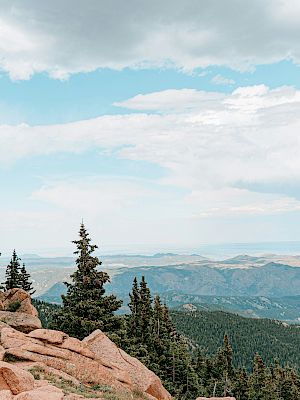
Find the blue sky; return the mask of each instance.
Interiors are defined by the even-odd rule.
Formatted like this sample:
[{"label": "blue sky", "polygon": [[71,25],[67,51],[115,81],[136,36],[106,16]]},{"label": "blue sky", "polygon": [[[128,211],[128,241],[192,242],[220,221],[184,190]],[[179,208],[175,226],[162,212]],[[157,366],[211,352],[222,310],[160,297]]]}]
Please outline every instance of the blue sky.
[{"label": "blue sky", "polygon": [[9,253],[16,247],[20,253],[31,251],[47,254],[68,254],[72,249],[70,242],[75,236],[82,217],[104,252],[113,249],[152,249],[197,248],[201,243],[235,242],[297,241],[300,237],[300,135],[300,51],[299,4],[293,0],[244,3],[209,1],[163,2],[128,2],[126,9],[121,1],[90,1],[88,7],[83,0],[45,3],[36,0],[4,1],[0,4],[0,201],[0,232],[2,252]]},{"label": "blue sky", "polygon": [[[253,71],[239,72],[228,68],[212,66],[205,69],[197,69],[189,73],[184,72],[174,68],[170,69],[162,68],[133,70],[128,68],[121,71],[112,70],[107,68],[88,73],[78,73],[65,80],[52,79],[45,73],[34,75],[31,79],[12,81],[7,73],[3,73],[0,80],[1,101],[3,106],[1,114],[1,122],[15,124],[25,122],[32,125],[62,123],[85,119],[94,118],[100,115],[111,114],[128,113],[128,110],[113,106],[115,102],[123,101],[136,95],[172,89],[183,89],[188,88],[207,91],[216,91],[228,93],[241,86],[264,84],[271,88],[289,85],[299,88],[300,84],[299,67],[290,61],[283,61],[270,65],[257,65]],[[213,80],[217,75],[234,81],[234,83],[217,84]]]}]

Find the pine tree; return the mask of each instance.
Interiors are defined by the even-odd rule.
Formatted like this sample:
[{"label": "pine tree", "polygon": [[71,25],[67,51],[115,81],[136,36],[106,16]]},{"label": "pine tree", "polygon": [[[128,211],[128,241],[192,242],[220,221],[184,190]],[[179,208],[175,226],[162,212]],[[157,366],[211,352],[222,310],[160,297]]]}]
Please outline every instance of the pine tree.
[{"label": "pine tree", "polygon": [[127,334],[127,340],[124,340],[121,345],[124,350],[128,352],[133,356],[137,358],[149,367],[152,363],[150,358],[151,354],[151,349],[150,351],[152,340],[151,341],[152,327],[152,313],[153,315],[151,294],[144,277],[142,277],[141,283],[138,283],[137,278],[134,278],[132,289],[132,291],[129,295],[130,301],[128,305],[131,311],[130,315],[126,316]]},{"label": "pine tree", "polygon": [[63,305],[60,311],[54,317],[51,327],[55,329],[59,329],[74,337],[82,339],[98,328],[107,333],[114,332],[120,328],[121,322],[119,317],[113,314],[120,308],[122,302],[117,299],[115,295],[105,295],[104,285],[110,281],[109,275],[105,272],[96,270],[101,265],[101,261],[93,253],[99,247],[91,244],[91,240],[87,231],[82,222],[79,233],[79,240],[72,241],[78,249],[73,253],[77,255],[76,263],[77,269],[71,276],[72,283],[64,283],[67,287],[67,294],[62,296]]},{"label": "pine tree", "polygon": [[129,306],[131,313],[127,318],[128,335],[130,338],[130,344],[123,342],[123,348],[141,361],[161,378],[165,387],[177,398],[194,399],[200,391],[199,380],[194,368],[191,357],[186,344],[178,334],[171,320],[167,306],[162,304],[159,295],[155,296],[154,301],[152,301],[151,293],[144,276],[139,284],[135,277],[133,284]]},{"label": "pine tree", "polygon": [[237,371],[236,371],[233,388],[234,397],[238,400],[244,400],[248,399],[248,378],[246,370],[244,368]]},{"label": "pine tree", "polygon": [[289,400],[299,400],[300,398],[299,383],[299,378],[296,373],[294,369],[290,368],[286,368],[284,372],[284,377],[281,382],[280,399]]},{"label": "pine tree", "polygon": [[225,364],[224,367],[226,373],[229,378],[232,377],[233,369],[232,360],[233,356],[232,348],[230,343],[229,338],[227,334],[225,334],[224,337],[223,352]]},{"label": "pine tree", "polygon": [[223,377],[224,385],[223,394],[224,396],[231,395],[232,393],[232,381],[233,375],[232,354],[232,350],[230,342],[227,334],[225,334],[224,339],[223,349],[222,350],[224,362],[223,371]]},{"label": "pine tree", "polygon": [[20,287],[24,290],[31,295],[32,295],[35,293],[35,289],[34,291],[32,283],[30,280],[30,274],[28,273],[27,272],[24,262],[20,270],[20,276],[19,274],[20,283]]},{"label": "pine tree", "polygon": [[141,340],[149,343],[151,336],[152,332],[153,316],[152,301],[150,289],[148,288],[147,283],[143,275],[140,284],[140,308]]},{"label": "pine tree", "polygon": [[7,266],[5,275],[6,279],[2,284],[4,285],[4,289],[7,290],[14,288],[19,288],[21,287],[20,282],[20,259],[17,255],[15,250],[14,249],[13,254],[11,260],[8,266]]},{"label": "pine tree", "polygon": [[257,352],[253,362],[253,371],[251,376],[249,380],[249,390],[248,392],[249,400],[267,400],[272,399],[274,393],[272,391],[272,386],[270,380],[270,374],[261,357]]},{"label": "pine tree", "polygon": [[131,337],[136,337],[140,336],[140,316],[141,318],[140,308],[141,304],[140,293],[138,285],[137,278],[135,277],[133,282],[132,291],[129,295],[130,299],[130,301],[128,305],[131,312],[130,316],[128,319],[127,325],[128,335]]}]

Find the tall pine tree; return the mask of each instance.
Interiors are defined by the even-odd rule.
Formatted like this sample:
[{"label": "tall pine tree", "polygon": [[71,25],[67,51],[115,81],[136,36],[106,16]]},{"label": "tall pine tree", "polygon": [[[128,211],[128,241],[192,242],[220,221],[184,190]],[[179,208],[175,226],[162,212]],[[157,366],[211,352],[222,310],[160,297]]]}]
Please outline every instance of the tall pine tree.
[{"label": "tall pine tree", "polygon": [[14,249],[13,254],[11,260],[9,264],[6,269],[5,278],[6,278],[5,282],[1,283],[4,285],[4,289],[7,290],[14,288],[20,288],[20,259],[17,255],[15,250]]},{"label": "tall pine tree", "polygon": [[98,328],[107,333],[114,332],[120,328],[120,318],[113,313],[120,308],[122,302],[113,295],[105,295],[104,285],[110,281],[109,275],[105,272],[96,270],[102,263],[93,253],[99,247],[91,244],[91,240],[87,231],[82,222],[79,233],[79,240],[72,241],[78,249],[73,253],[77,255],[76,264],[77,268],[75,272],[71,275],[72,283],[64,283],[67,287],[67,294],[62,296],[63,305],[60,311],[57,312],[53,319],[52,328],[61,330],[74,337],[82,339]]},{"label": "tall pine tree", "polygon": [[132,355],[138,358],[150,369],[160,376],[165,386],[176,398],[187,399],[192,399],[196,398],[199,391],[199,382],[198,377],[193,367],[191,357],[186,344],[177,332],[171,320],[167,306],[162,304],[159,296],[156,296],[153,303],[150,290],[143,275],[140,284],[135,277],[133,284],[129,306],[131,314],[126,317],[127,323],[128,342],[122,344],[124,349]]},{"label": "tall pine tree", "polygon": [[141,333],[140,328],[141,322],[140,307],[141,309],[140,293],[138,285],[137,278],[135,277],[133,282],[132,291],[129,295],[130,299],[130,301],[128,305],[131,313],[129,318],[127,320],[127,329],[129,337],[138,337]]},{"label": "tall pine tree", "polygon": [[141,337],[142,341],[149,342],[151,338],[153,322],[153,316],[152,301],[150,289],[148,288],[147,283],[143,275],[140,284],[140,305],[141,333]]},{"label": "tall pine tree", "polygon": [[23,263],[22,267],[20,269],[19,280],[20,284],[19,282],[21,288],[31,295],[33,295],[35,292],[31,281],[30,280],[30,274],[27,272],[25,264]]}]

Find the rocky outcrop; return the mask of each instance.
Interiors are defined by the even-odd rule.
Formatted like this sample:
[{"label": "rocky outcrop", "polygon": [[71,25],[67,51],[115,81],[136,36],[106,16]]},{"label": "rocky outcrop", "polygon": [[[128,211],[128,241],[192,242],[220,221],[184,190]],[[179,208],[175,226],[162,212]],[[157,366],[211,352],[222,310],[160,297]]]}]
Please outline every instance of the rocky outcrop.
[{"label": "rocky outcrop", "polygon": [[[37,329],[27,334],[16,330],[4,323],[0,323],[0,343],[2,347],[2,357],[4,361],[10,361],[9,365],[13,368],[23,369],[24,374],[27,370],[41,369],[44,375],[50,375],[69,382],[74,386],[82,384],[88,387],[109,387],[119,393],[137,391],[150,399],[167,400],[171,399],[170,394],[163,387],[158,377],[141,363],[121,350],[100,331],[96,331],[83,341],[70,337],[63,332],[43,329]],[[19,400],[51,399],[47,395],[47,391],[54,391],[51,387],[46,386],[40,387],[33,386],[31,380],[31,388],[24,387],[21,395],[13,392],[4,378],[0,393],[0,400],[2,395],[9,395],[5,391],[9,390]],[[56,390],[53,399],[63,399],[62,394]],[[68,400],[74,400],[80,398],[75,396],[70,394]],[[103,346],[107,347],[106,351],[100,350]],[[0,364],[0,376],[1,374],[1,362]]]},{"label": "rocky outcrop", "polygon": [[95,356],[96,360],[112,360],[113,364],[113,368],[124,371],[125,371],[134,386],[139,387],[141,391],[150,395],[157,399],[171,399],[170,395],[163,386],[159,378],[151,371],[147,368],[138,360],[132,357],[122,350],[117,347],[104,333],[99,330],[96,330],[89,336],[84,339],[83,343],[92,351]]},{"label": "rocky outcrop", "polygon": [[28,372],[9,364],[5,362],[0,362],[0,390],[10,390],[12,394],[16,395],[22,392],[32,390],[34,387],[34,379],[32,375]]},{"label": "rocky outcrop", "polygon": [[18,331],[26,333],[32,332],[30,331],[41,328],[41,323],[38,317],[33,316],[25,313],[14,312],[4,311],[0,311],[0,321],[10,326]]},{"label": "rocky outcrop", "polygon": [[25,291],[19,288],[15,288],[9,290],[5,292],[0,292],[0,321],[5,323],[17,330],[26,333],[28,333],[36,329],[41,328],[41,323],[38,317],[38,312],[32,304],[30,295]]},{"label": "rocky outcrop", "polygon": [[[41,323],[37,316],[36,309],[32,306],[30,296],[21,289],[12,289],[4,293],[0,293],[0,400],[49,400],[77,400],[82,399],[81,392],[83,386],[86,390],[89,398],[102,398],[102,390],[112,390],[120,400],[130,398],[160,400],[170,400],[171,396],[166,390],[157,376],[140,362],[117,347],[105,334],[98,330],[82,341],[69,336],[63,332],[41,328]],[[67,388],[62,391],[61,384],[67,384]]]},{"label": "rocky outcrop", "polygon": [[66,398],[62,390],[50,384],[46,381],[35,381],[35,380],[31,373],[5,362],[0,362],[0,400],[14,400],[12,399],[21,400],[62,400]]},{"label": "rocky outcrop", "polygon": [[[84,344],[75,338],[71,338],[73,349],[65,348],[69,346],[70,338],[62,332],[40,329],[34,331],[27,335],[5,327],[1,329],[1,345],[5,348],[5,353],[4,357],[38,363],[66,373],[84,384],[93,385],[101,385],[110,384],[116,387],[126,386],[130,388],[132,384],[131,380],[127,372],[113,366],[110,359],[102,363],[95,360],[95,355]],[[77,342],[77,347],[74,343]]]},{"label": "rocky outcrop", "polygon": [[14,288],[7,291],[0,293],[0,310],[5,311],[14,311],[18,313],[24,313],[30,315],[34,317],[38,317],[38,313],[36,309],[32,304],[30,295],[22,289],[18,288]]}]

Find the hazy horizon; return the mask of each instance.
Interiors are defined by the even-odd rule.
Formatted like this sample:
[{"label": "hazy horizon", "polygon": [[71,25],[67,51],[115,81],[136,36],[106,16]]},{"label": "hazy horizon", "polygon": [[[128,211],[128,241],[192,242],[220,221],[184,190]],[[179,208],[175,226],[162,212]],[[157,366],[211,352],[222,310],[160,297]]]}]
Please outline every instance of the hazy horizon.
[{"label": "hazy horizon", "polygon": [[[200,256],[211,258],[221,258],[232,257],[240,255],[258,256],[270,254],[285,255],[291,255],[295,256],[300,255],[300,241],[282,241],[280,242],[259,242],[213,243],[203,243],[196,246],[185,246],[181,247],[168,245],[147,246],[146,244],[142,244],[129,246],[112,246],[105,248],[100,247],[96,250],[96,254],[100,256],[127,255],[139,255],[152,256],[161,253],[165,254],[170,253],[181,255],[187,255],[196,254]],[[75,248],[71,245],[69,248],[39,249],[16,249],[17,253],[20,257],[25,256],[30,258],[31,256],[46,257],[74,257],[73,252]],[[2,250],[2,259],[10,258],[13,249],[9,250]]]}]

